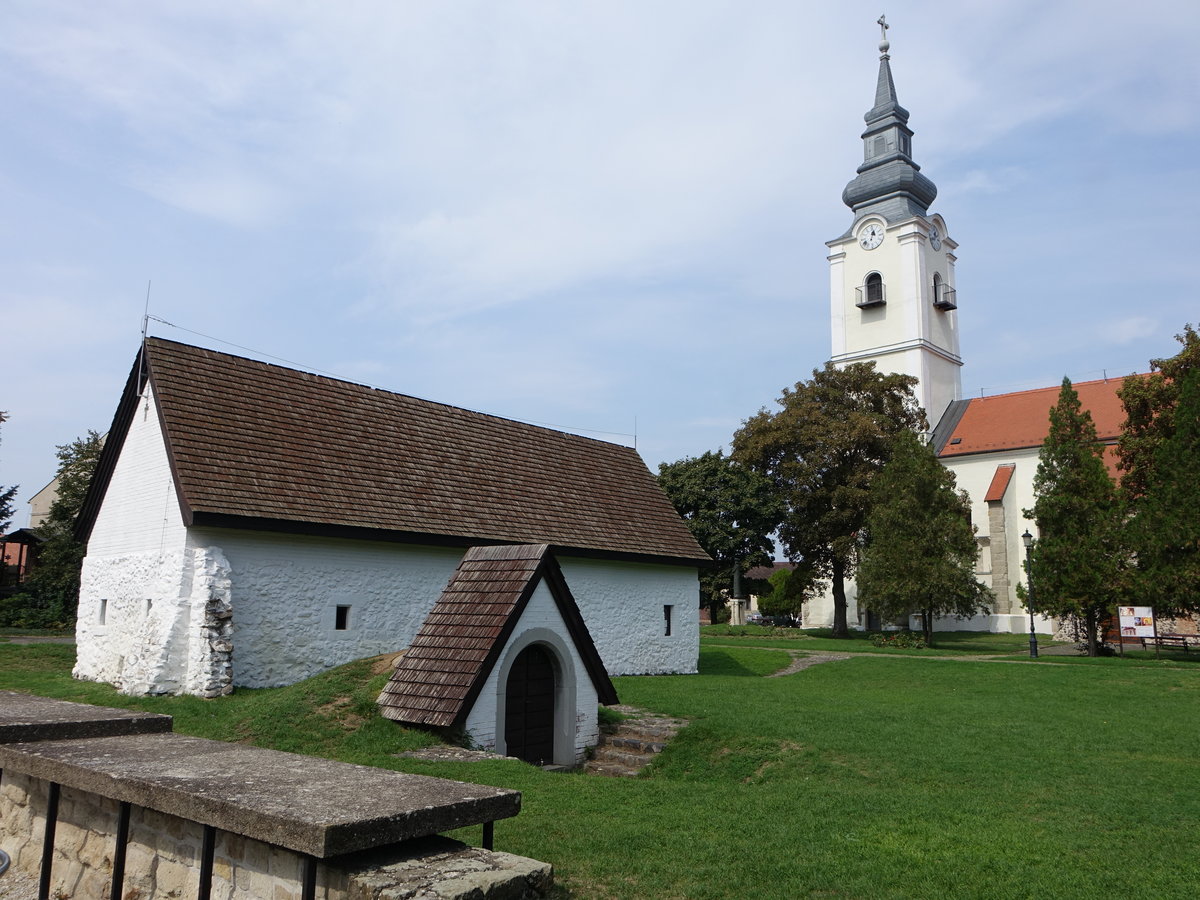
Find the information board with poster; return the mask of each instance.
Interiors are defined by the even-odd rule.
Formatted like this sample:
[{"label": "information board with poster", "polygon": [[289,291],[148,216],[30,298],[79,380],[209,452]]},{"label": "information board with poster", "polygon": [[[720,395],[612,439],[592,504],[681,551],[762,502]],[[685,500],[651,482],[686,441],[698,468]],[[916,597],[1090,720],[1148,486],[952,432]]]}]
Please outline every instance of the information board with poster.
[{"label": "information board with poster", "polygon": [[1156,634],[1155,624],[1152,607],[1118,606],[1120,632],[1122,640],[1122,651],[1125,638],[1154,638]]}]

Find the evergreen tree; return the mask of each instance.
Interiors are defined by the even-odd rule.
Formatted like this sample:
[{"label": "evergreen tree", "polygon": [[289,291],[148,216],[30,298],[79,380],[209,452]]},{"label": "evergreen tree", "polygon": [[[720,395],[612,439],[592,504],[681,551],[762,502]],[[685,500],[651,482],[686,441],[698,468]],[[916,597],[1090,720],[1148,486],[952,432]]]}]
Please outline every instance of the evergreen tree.
[{"label": "evergreen tree", "polygon": [[782,517],[782,506],[774,495],[769,481],[718,451],[659,465],[658,482],[700,545],[714,559],[714,565],[701,574],[701,598],[709,608],[713,623],[717,622],[730,590],[735,566],[742,574],[754,566],[772,564],[774,547],[771,537]]},{"label": "evergreen tree", "polygon": [[1115,487],[1104,463],[1104,447],[1098,442],[1093,419],[1082,407],[1069,379],[1064,378],[1058,402],[1050,413],[1050,429],[1040,451],[1038,468],[1034,480],[1035,505],[1023,514],[1035,520],[1039,536],[1028,556],[1029,608],[1045,614],[1078,617],[1084,628],[1089,656],[1099,655],[1098,626],[1118,603],[1124,556],[1121,544],[1120,511]]},{"label": "evergreen tree", "polygon": [[[890,457],[895,435],[905,430],[924,430],[925,419],[911,392],[917,380],[911,376],[879,373],[873,363],[857,363],[838,368],[829,362],[809,380],[784,390],[775,413],[764,409],[744,423],[733,439],[733,456],[769,478],[786,508],[778,536],[790,559],[802,564],[810,593],[831,584],[834,603],[834,637],[848,637],[845,582],[854,575],[870,509],[872,481]],[[799,587],[794,573],[788,584]]]},{"label": "evergreen tree", "polygon": [[767,578],[768,588],[758,599],[758,607],[761,613],[772,616],[788,616],[798,619],[801,615],[804,598],[804,587],[811,582],[811,577],[801,568],[794,570],[782,568]]},{"label": "evergreen tree", "polygon": [[859,602],[886,619],[919,611],[926,643],[932,646],[934,617],[952,615],[966,618],[986,610],[992,593],[977,580],[974,573],[978,550],[974,527],[970,522],[970,501],[965,492],[955,491],[955,476],[938,461],[932,449],[910,431],[898,434],[893,455],[874,481],[868,527],[871,539],[864,549],[857,577]]},{"label": "evergreen tree", "polygon": [[1185,372],[1178,385],[1178,402],[1173,411],[1171,432],[1156,449],[1152,467],[1145,474],[1145,491],[1138,503],[1129,529],[1137,563],[1136,582],[1139,598],[1153,605],[1157,615],[1169,616],[1181,613],[1200,612],[1200,367]]},{"label": "evergreen tree", "polygon": [[[9,529],[14,512],[13,501],[18,490],[18,485],[6,489],[0,488],[0,535],[6,534]],[[7,420],[7,413],[0,411],[0,426]]]},{"label": "evergreen tree", "polygon": [[80,572],[85,548],[74,536],[75,521],[83,504],[102,446],[102,438],[96,431],[89,431],[86,435],[58,448],[57,497],[51,507],[47,519],[37,528],[44,541],[39,550],[38,563],[25,582],[23,594],[14,599],[14,609],[17,599],[23,604],[27,624],[43,627],[71,627],[75,622],[80,584]]}]

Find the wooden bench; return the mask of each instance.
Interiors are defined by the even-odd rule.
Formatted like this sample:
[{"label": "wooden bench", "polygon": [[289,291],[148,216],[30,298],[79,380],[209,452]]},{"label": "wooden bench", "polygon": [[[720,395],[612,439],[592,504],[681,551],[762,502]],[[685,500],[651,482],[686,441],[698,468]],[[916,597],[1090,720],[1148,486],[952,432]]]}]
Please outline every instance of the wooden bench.
[{"label": "wooden bench", "polygon": [[1176,650],[1181,649],[1186,652],[1190,652],[1190,644],[1200,645],[1200,635],[1160,634],[1152,637],[1142,637],[1141,641],[1143,649],[1148,649],[1152,647],[1157,650],[1162,649]]}]

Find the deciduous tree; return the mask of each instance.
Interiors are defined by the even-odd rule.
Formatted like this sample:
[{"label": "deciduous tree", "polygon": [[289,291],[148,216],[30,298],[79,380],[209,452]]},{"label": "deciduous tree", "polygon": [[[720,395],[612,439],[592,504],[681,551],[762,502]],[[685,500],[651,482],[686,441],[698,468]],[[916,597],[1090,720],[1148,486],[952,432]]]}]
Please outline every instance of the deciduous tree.
[{"label": "deciduous tree", "polygon": [[1029,601],[1034,612],[1078,617],[1084,626],[1089,656],[1098,655],[1098,625],[1118,602],[1126,555],[1121,542],[1121,514],[1115,486],[1104,463],[1104,452],[1090,414],[1084,410],[1069,379],[1064,378],[1058,401],[1050,412],[1050,430],[1041,448],[1034,484],[1035,505],[1023,513],[1035,521],[1039,535],[1029,555]]},{"label": "deciduous tree", "polygon": [[986,611],[992,593],[976,579],[974,572],[978,551],[974,527],[970,522],[970,500],[965,492],[956,491],[955,475],[940,463],[931,448],[910,431],[897,434],[893,455],[874,481],[868,527],[871,539],[864,549],[857,577],[860,603],[887,619],[920,611],[927,646],[933,643],[933,618],[948,615],[967,617]]},{"label": "deciduous tree", "polygon": [[890,457],[895,436],[903,430],[924,430],[926,421],[911,392],[917,379],[904,375],[879,373],[872,363],[857,363],[838,368],[831,363],[813,373],[812,378],[783,391],[777,411],[762,410],[744,423],[733,439],[733,456],[769,478],[787,509],[779,530],[779,539],[791,559],[805,565],[811,592],[831,584],[834,603],[834,637],[848,637],[845,581],[854,575],[870,509],[872,481]]},{"label": "deciduous tree", "polygon": [[735,565],[744,574],[750,567],[771,564],[774,546],[771,537],[779,523],[783,510],[768,480],[717,451],[660,465],[658,481],[702,548],[713,558],[715,564],[701,575],[701,592],[715,623],[730,588]]}]

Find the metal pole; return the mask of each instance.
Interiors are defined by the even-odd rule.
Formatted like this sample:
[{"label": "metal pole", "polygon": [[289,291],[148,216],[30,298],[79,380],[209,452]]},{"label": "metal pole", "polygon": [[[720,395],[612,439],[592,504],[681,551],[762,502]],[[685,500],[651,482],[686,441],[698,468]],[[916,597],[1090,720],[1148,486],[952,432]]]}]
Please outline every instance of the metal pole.
[{"label": "metal pole", "polygon": [[210,900],[211,895],[213,868],[215,849],[215,826],[205,825],[203,831],[202,849],[199,875],[198,900]]},{"label": "metal pole", "polygon": [[129,829],[131,803],[122,801],[119,808],[119,812],[116,842],[113,859],[113,867],[109,897],[114,898],[123,898],[123,883],[126,860]]},{"label": "metal pole", "polygon": [[38,895],[38,900],[49,900],[49,892],[60,791],[60,784],[50,781],[47,804],[46,818]]},{"label": "metal pole", "polygon": [[1029,628],[1030,640],[1030,658],[1034,659],[1038,658],[1038,648],[1034,620],[1032,572],[1030,557],[1031,551],[1034,540],[1027,528],[1021,536],[1025,549],[1025,559],[1024,563],[1027,577],[1027,604],[1030,620]]},{"label": "metal pole", "polygon": [[306,854],[302,856],[302,881],[301,900],[315,900],[316,894],[316,882],[317,862],[316,858],[311,855]]}]

